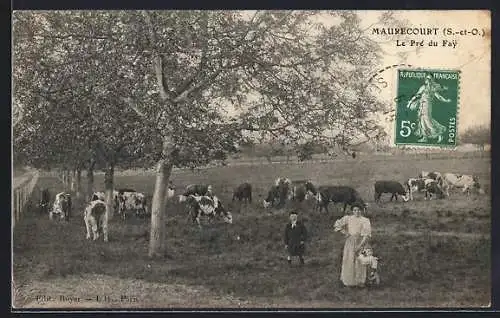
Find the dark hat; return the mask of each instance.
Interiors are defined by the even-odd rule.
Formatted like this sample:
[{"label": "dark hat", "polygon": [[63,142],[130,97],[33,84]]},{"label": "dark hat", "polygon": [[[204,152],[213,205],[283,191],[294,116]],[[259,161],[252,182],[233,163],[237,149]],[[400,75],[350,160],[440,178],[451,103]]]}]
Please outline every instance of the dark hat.
[{"label": "dark hat", "polygon": [[295,210],[291,210],[289,213],[290,215],[295,214],[297,215],[298,213],[299,212]]},{"label": "dark hat", "polygon": [[351,210],[355,209],[353,208],[356,207],[357,207],[363,211],[366,207],[364,203],[358,201],[354,202],[351,206]]}]

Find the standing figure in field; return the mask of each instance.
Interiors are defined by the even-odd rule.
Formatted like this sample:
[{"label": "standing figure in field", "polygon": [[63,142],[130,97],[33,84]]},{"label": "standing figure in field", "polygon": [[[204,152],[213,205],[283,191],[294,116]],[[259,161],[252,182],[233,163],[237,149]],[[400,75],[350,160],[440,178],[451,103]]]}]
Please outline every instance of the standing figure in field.
[{"label": "standing figure in field", "polygon": [[364,287],[367,279],[366,265],[363,265],[358,256],[368,242],[368,241],[371,236],[371,224],[369,219],[361,215],[365,205],[356,202],[351,208],[353,213],[350,215],[346,215],[336,221],[334,225],[335,230],[345,235],[346,239],[344,246],[343,252],[341,274],[340,279],[345,286],[352,287]]},{"label": "standing figure in field", "polygon": [[446,127],[435,120],[432,116],[433,99],[436,98],[441,101],[447,103],[451,102],[451,100],[443,97],[439,92],[443,89],[441,85],[434,82],[431,75],[427,75],[424,83],[419,89],[417,93],[408,101],[407,108],[418,111],[417,124],[414,134],[420,138],[417,142],[426,142],[430,138],[435,139],[436,137],[439,144],[443,139],[443,135],[446,131]]},{"label": "standing figure in field", "polygon": [[290,265],[291,263],[291,256],[298,256],[301,265],[305,264],[303,256],[305,251],[305,242],[307,238],[307,230],[305,226],[302,222],[297,220],[297,212],[293,210],[290,214],[290,222],[286,225],[284,235],[284,239],[285,247],[288,253],[287,260]]}]

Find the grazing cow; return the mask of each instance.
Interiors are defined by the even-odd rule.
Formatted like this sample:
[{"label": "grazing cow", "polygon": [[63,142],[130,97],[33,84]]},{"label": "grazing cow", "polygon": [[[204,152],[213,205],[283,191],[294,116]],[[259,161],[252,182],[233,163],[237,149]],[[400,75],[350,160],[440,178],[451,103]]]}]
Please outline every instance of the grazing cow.
[{"label": "grazing cow", "polygon": [[477,176],[469,175],[463,175],[451,173],[445,173],[443,176],[444,181],[448,184],[450,189],[457,188],[462,189],[462,193],[467,193],[468,197],[470,194],[471,190],[476,190],[479,194],[484,194],[484,190],[482,189]]},{"label": "grazing cow", "polygon": [[317,190],[313,184],[310,180],[300,180],[298,181],[292,181],[291,192],[290,198],[295,201],[302,202],[307,199],[308,199],[309,195],[313,195],[313,196],[317,194]]},{"label": "grazing cow", "polygon": [[197,222],[198,226],[201,227],[200,221],[200,217],[203,215],[208,216],[211,222],[215,216],[219,216],[223,218],[224,222],[231,224],[232,222],[232,214],[228,211],[226,211],[221,201],[215,195],[209,196],[203,195],[205,196],[190,195],[186,200],[190,209],[189,213],[193,218],[193,222]]},{"label": "grazing cow", "polygon": [[418,178],[422,179],[426,179],[427,178],[439,181],[442,177],[441,173],[440,172],[432,171],[434,172],[421,171],[418,176]]},{"label": "grazing cow", "polygon": [[438,181],[431,179],[425,179],[425,198],[426,200],[429,195],[429,200],[432,200],[432,194],[436,194],[436,196],[440,199],[441,199],[445,198],[445,194],[442,189],[438,182]]},{"label": "grazing cow", "polygon": [[405,190],[402,184],[396,181],[391,181],[384,180],[380,181],[376,181],[374,185],[375,193],[375,201],[380,203],[380,198],[383,193],[390,193],[391,195],[390,202],[394,198],[398,201],[398,194],[402,195],[405,202],[409,199],[408,191]]},{"label": "grazing cow", "polygon": [[41,191],[40,195],[39,208],[39,213],[42,215],[46,215],[49,211],[48,212],[50,201],[50,193],[48,189],[46,188],[45,188]]},{"label": "grazing cow", "polygon": [[277,207],[280,207],[284,205],[287,198],[290,199],[292,198],[292,194],[291,190],[292,186],[292,181],[289,179],[280,177],[276,179],[274,184],[268,192],[268,196],[266,198],[263,202],[264,208],[268,208],[274,205],[276,201],[278,202]]},{"label": "grazing cow", "polygon": [[71,194],[66,192],[61,192],[56,195],[55,198],[52,209],[49,213],[49,219],[51,220],[53,219],[53,215],[58,215],[60,219],[66,219],[68,222],[71,215],[72,205],[72,203]]},{"label": "grazing cow", "polygon": [[239,186],[234,189],[233,193],[232,202],[236,199],[238,199],[241,203],[242,199],[244,202],[251,203],[252,201],[252,187],[250,183],[245,182],[245,183],[240,184]]},{"label": "grazing cow", "polygon": [[213,194],[212,191],[212,187],[211,185],[201,184],[193,184],[186,186],[185,192],[181,195],[179,195],[179,202],[185,202],[187,198],[191,195],[200,196],[205,196],[205,195],[209,196]]},{"label": "grazing cow", "polygon": [[432,199],[432,193],[437,194],[442,199],[445,195],[447,190],[443,189],[443,178],[438,181],[430,178],[421,178],[417,179],[413,178],[409,178],[407,182],[407,186],[410,200],[413,200],[413,192],[424,192],[425,194],[424,200],[430,195]]},{"label": "grazing cow", "polygon": [[359,194],[356,190],[348,186],[319,186],[316,197],[317,203],[317,207],[320,213],[323,208],[328,214],[328,204],[331,202],[335,203],[339,202],[344,203],[343,213],[345,213],[346,208],[348,204],[352,206],[356,202],[361,204],[367,206],[362,199]]},{"label": "grazing cow", "polygon": [[148,215],[147,202],[146,197],[143,193],[137,192],[124,192],[118,194],[118,199],[119,203],[118,208],[118,213],[123,217],[121,218],[125,220],[127,211],[135,211],[136,216],[144,216]]},{"label": "grazing cow", "polygon": [[86,227],[87,232],[86,239],[91,239],[91,232],[93,237],[92,238],[94,241],[98,239],[101,231],[105,242],[109,241],[108,240],[108,236],[106,208],[106,203],[101,200],[94,200],[89,203],[85,209],[84,214],[84,220]]}]

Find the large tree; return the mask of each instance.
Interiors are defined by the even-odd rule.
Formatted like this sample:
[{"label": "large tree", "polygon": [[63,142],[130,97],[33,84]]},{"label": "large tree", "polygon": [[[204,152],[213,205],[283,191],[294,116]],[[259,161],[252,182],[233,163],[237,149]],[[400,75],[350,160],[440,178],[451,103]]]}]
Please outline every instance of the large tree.
[{"label": "large tree", "polygon": [[[378,67],[380,46],[370,39],[361,27],[359,18],[354,12],[288,11],[156,11],[97,12],[52,12],[48,14],[68,17],[56,37],[66,39],[79,39],[83,45],[100,42],[104,49],[90,53],[89,64],[96,63],[104,70],[109,86],[105,81],[100,82],[101,96],[113,95],[110,104],[130,107],[158,143],[143,152],[143,158],[156,162],[157,172],[152,205],[151,234],[149,253],[151,257],[162,256],[165,250],[165,205],[166,187],[173,166],[199,166],[235,150],[236,144],[248,136],[262,140],[272,140],[289,145],[311,142],[344,148],[359,141],[359,136],[369,139],[383,135],[383,130],[372,116],[384,108],[367,87],[366,76]],[[44,34],[46,39],[55,34]]]}]

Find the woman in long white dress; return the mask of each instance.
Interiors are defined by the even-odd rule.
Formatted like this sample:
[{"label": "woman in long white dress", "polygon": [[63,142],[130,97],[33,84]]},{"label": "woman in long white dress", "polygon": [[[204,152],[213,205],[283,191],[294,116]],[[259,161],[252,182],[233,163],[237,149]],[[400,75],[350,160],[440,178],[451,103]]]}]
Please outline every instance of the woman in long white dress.
[{"label": "woman in long white dress", "polygon": [[437,138],[437,142],[440,143],[443,139],[442,135],[446,132],[446,127],[435,120],[432,116],[433,97],[443,102],[449,103],[451,100],[443,97],[438,93],[442,88],[440,84],[434,83],[431,76],[427,74],[424,84],[419,89],[417,93],[408,101],[407,108],[418,111],[417,126],[415,132],[414,131],[415,136],[420,137],[419,142],[426,142],[430,138]]},{"label": "woman in long white dress", "polygon": [[343,233],[346,237],[343,252],[341,273],[340,278],[343,284],[350,287],[359,286],[364,286],[366,279],[366,266],[361,263],[358,258],[358,254],[367,243],[371,235],[371,224],[369,219],[361,215],[361,211],[365,208],[361,205],[352,205],[352,215],[346,215],[336,221],[334,225],[335,231]]}]

